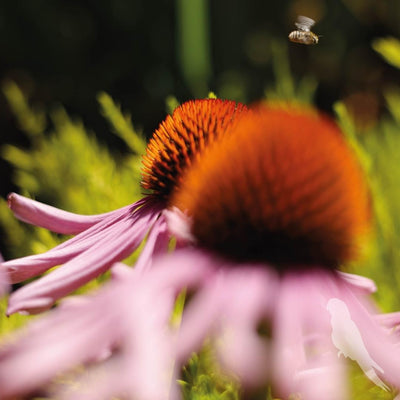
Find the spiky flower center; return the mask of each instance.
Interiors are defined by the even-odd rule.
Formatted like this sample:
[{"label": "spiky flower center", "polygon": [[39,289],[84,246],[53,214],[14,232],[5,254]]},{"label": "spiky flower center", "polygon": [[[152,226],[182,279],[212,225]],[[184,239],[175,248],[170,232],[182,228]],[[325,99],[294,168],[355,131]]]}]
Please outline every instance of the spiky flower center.
[{"label": "spiky flower center", "polygon": [[224,135],[227,130],[232,127],[240,114],[247,109],[243,104],[215,99],[203,99],[186,102],[179,107],[161,123],[150,140],[143,158],[142,181],[142,187],[149,190],[155,195],[167,199],[173,188],[179,185],[183,171],[197,159],[206,147],[217,138]]},{"label": "spiky flower center", "polygon": [[233,258],[246,261],[265,261],[284,266],[317,264],[332,267],[353,258],[357,252],[357,238],[368,230],[369,222],[369,196],[360,168],[335,124],[325,117],[307,109],[290,108],[274,108],[259,106],[241,118],[231,132],[214,143],[203,155],[201,161],[186,172],[181,189],[174,194],[171,202],[192,218],[192,233],[198,241],[199,245]]}]

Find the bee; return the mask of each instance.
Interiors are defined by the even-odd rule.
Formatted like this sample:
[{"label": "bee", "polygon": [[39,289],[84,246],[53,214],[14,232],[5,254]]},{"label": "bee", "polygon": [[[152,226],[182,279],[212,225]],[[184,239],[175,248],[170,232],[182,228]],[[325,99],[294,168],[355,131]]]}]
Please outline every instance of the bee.
[{"label": "bee", "polygon": [[313,44],[317,44],[320,38],[309,29],[315,24],[314,20],[308,17],[304,16],[298,16],[297,21],[295,25],[298,29],[291,32],[288,37],[291,42],[299,43],[308,45]]}]

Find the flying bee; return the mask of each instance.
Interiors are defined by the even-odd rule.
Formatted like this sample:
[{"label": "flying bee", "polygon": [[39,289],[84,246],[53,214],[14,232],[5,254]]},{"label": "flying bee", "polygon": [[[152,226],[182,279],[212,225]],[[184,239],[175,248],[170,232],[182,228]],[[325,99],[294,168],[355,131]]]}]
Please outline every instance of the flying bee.
[{"label": "flying bee", "polygon": [[295,25],[298,29],[291,32],[288,37],[290,41],[294,42],[308,45],[313,44],[317,44],[320,38],[309,29],[315,24],[314,20],[308,17],[304,16],[298,16],[297,21]]}]

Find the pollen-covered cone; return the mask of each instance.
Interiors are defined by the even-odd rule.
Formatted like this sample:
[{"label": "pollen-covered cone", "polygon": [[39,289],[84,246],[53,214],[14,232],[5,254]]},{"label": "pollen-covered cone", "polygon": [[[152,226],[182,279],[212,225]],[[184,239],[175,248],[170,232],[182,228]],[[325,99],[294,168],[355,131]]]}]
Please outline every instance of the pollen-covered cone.
[{"label": "pollen-covered cone", "polygon": [[237,123],[240,115],[248,109],[245,105],[231,101],[216,99],[199,100],[189,101],[176,109],[172,115],[167,117],[160,125],[149,142],[143,161],[143,175],[142,186],[159,197],[168,197],[171,191],[177,187],[181,181],[182,172],[195,161],[199,159],[203,151],[218,138],[222,136]]},{"label": "pollen-covered cone", "polygon": [[370,215],[368,191],[360,168],[337,127],[332,121],[310,109],[264,107],[258,106],[240,120],[232,131],[208,149],[207,153],[196,167],[189,170],[185,178],[184,189],[175,194],[172,203],[192,218],[192,232],[200,245],[239,260],[266,261],[279,265],[312,264],[334,267],[356,256],[358,240],[368,232]]}]

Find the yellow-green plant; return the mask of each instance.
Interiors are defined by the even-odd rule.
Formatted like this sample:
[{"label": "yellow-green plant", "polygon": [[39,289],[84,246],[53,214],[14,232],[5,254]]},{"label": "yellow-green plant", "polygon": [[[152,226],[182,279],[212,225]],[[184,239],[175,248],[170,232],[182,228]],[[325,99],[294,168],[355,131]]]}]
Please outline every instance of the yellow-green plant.
[{"label": "yellow-green plant", "polygon": [[[71,118],[62,107],[57,107],[47,114],[30,106],[27,99],[15,83],[7,81],[3,86],[3,91],[20,127],[30,140],[30,148],[24,149],[11,145],[4,145],[1,149],[1,154],[13,167],[13,179],[20,192],[31,197],[69,211],[85,214],[105,212],[133,202],[140,196],[140,157],[145,148],[145,139],[134,130],[129,116],[122,113],[119,106],[114,103],[111,97],[101,92],[98,97],[102,112],[110,126],[112,132],[120,137],[127,144],[127,152],[122,156],[117,157],[89,131],[79,119]],[[7,239],[6,253],[10,256],[16,257],[27,254],[41,252],[52,246],[61,239],[42,229],[27,226],[16,221],[7,208],[6,201],[2,198],[0,206],[1,225]]]},{"label": "yellow-green plant", "polygon": [[[140,197],[140,157],[145,148],[145,139],[133,129],[129,115],[124,115],[108,94],[100,93],[98,97],[102,112],[110,126],[112,132],[120,137],[127,144],[127,151],[125,155],[117,157],[89,131],[79,119],[71,118],[62,107],[57,107],[49,112],[31,106],[24,94],[14,82],[8,81],[3,84],[3,92],[20,128],[31,142],[27,149],[7,144],[1,147],[1,156],[13,166],[13,180],[20,193],[69,211],[85,214],[91,214],[109,211],[121,206],[132,203]],[[18,221],[12,214],[8,208],[6,199],[0,199],[0,227],[4,234],[6,248],[1,250],[9,257],[19,257],[30,254],[41,253],[53,247],[65,239],[42,228],[27,225]],[[23,324],[27,317],[13,315],[9,318],[5,318],[6,301],[1,300],[0,335],[10,331]],[[93,281],[81,291],[97,286],[97,281]]]},{"label": "yellow-green plant", "polygon": [[373,49],[379,53],[388,63],[395,67],[400,68],[400,42],[397,38],[391,37],[385,38],[378,38],[373,41],[372,44]]}]

